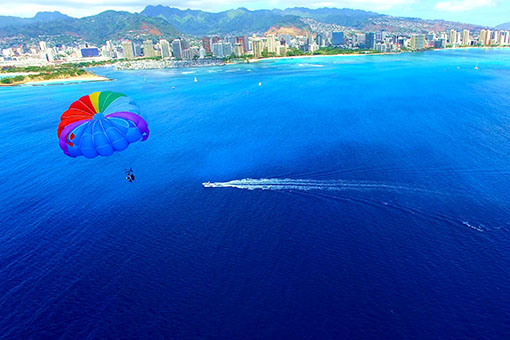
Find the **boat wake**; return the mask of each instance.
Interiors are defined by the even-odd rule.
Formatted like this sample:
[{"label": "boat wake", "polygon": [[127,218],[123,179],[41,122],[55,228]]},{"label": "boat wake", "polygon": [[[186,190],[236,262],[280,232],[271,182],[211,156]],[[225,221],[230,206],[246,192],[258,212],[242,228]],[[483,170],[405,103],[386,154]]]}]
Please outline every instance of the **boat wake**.
[{"label": "boat wake", "polygon": [[265,178],[259,179],[248,178],[244,179],[223,182],[205,182],[201,184],[208,188],[233,188],[251,190],[289,190],[310,191],[368,191],[372,190],[393,191],[405,191],[424,192],[435,193],[428,190],[420,188],[378,182],[366,181],[338,180],[324,180],[302,179],[278,178]]},{"label": "boat wake", "polygon": [[[484,232],[485,228],[481,225],[477,225],[461,220],[457,217],[435,211],[430,211],[419,206],[415,207],[409,206],[409,201],[403,205],[394,200],[386,201],[380,201],[373,197],[365,195],[354,195],[353,192],[361,193],[377,191],[389,193],[433,196],[434,201],[441,196],[446,199],[451,194],[426,189],[399,184],[370,181],[342,180],[325,180],[303,179],[279,178],[263,178],[259,179],[247,178],[245,179],[233,180],[225,182],[205,182],[201,184],[206,188],[232,188],[246,190],[286,191],[292,193],[308,195],[366,205],[376,206],[394,209],[415,216],[420,216],[425,219],[445,222],[457,226],[461,225],[479,232]],[[338,192],[335,194],[328,194],[325,192]],[[349,192],[352,194],[343,194],[339,192]]]}]

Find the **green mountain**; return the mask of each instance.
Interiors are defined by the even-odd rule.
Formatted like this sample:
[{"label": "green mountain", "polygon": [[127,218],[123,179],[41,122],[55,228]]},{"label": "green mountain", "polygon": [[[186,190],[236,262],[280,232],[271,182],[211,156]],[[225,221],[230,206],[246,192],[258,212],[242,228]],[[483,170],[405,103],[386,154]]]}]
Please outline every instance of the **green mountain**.
[{"label": "green mountain", "polygon": [[67,43],[74,42],[78,40],[95,44],[102,44],[107,40],[127,39],[140,40],[151,38],[158,38],[162,37],[169,38],[175,37],[179,35],[179,31],[164,19],[148,17],[140,14],[110,10],[93,16],[85,17],[80,19],[68,17],[62,19],[18,25],[13,25],[0,27],[0,37],[16,37],[19,41],[36,40],[46,40],[58,43]]},{"label": "green mountain", "polygon": [[312,9],[301,7],[296,7],[278,11],[280,10],[272,10],[276,12],[279,12],[283,15],[294,15],[303,18],[309,18],[325,24],[334,24],[342,26],[360,29],[374,18],[384,17],[384,15],[372,12],[362,10],[330,8],[324,8]]},{"label": "green mountain", "polygon": [[460,29],[481,30],[481,26],[438,20],[427,20],[416,18],[395,17],[368,11],[348,9],[328,8],[311,9],[302,7],[289,8],[284,10],[275,9],[271,10],[258,10],[252,11],[242,8],[217,13],[213,13],[197,10],[183,10],[165,6],[160,5],[156,6],[148,6],[140,13],[152,17],[163,18],[183,32],[194,35],[219,34],[262,33],[273,27],[283,27],[292,26],[303,29],[323,30],[325,25],[336,25],[338,29],[349,28],[366,31],[386,30],[391,32],[406,33],[421,33],[431,31],[446,31],[450,29]]},{"label": "green mountain", "polygon": [[[100,14],[79,19],[70,17],[58,12],[40,12],[33,18],[0,17],[0,46],[10,46],[31,41],[45,40],[50,42],[68,44],[80,41],[101,45],[107,40],[131,39],[138,41],[149,38],[155,39],[162,37],[169,39],[180,35],[180,33],[199,36],[213,34],[223,35],[230,34],[234,35],[258,33],[262,33],[272,28],[290,27],[294,29],[319,31],[336,29],[343,30],[350,28],[365,31],[375,31],[384,30],[403,34],[433,31],[447,31],[451,29],[461,30],[465,28],[475,31],[484,27],[447,21],[396,17],[361,10],[330,8],[311,9],[299,7],[285,9],[261,10],[253,11],[243,8],[214,13],[198,10],[185,10],[160,5],[156,6],[148,6],[140,13],[133,13],[117,11],[107,11]],[[508,27],[501,24],[500,28]]]},{"label": "green mountain", "polygon": [[242,34],[261,33],[266,31],[272,27],[293,26],[301,29],[308,27],[297,15],[286,15],[270,10],[260,10],[252,11],[242,8],[215,13],[207,12],[199,10],[182,10],[165,6],[159,5],[157,6],[147,6],[140,14],[152,17],[163,18],[173,25],[182,32],[193,35],[220,34]]},{"label": "green mountain", "polygon": [[0,27],[23,25],[34,23],[39,23],[52,21],[57,20],[69,19],[70,17],[57,11],[53,12],[39,12],[32,18],[23,18],[11,16],[0,16]]}]

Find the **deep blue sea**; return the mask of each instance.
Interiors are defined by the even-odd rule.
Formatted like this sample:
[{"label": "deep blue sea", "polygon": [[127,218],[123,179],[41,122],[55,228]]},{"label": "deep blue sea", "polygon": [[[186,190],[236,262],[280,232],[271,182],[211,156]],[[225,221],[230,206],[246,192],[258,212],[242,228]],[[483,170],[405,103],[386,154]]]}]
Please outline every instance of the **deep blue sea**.
[{"label": "deep blue sea", "polygon": [[[104,67],[93,70],[115,81],[61,85],[0,88],[0,339],[501,339],[510,337],[510,49],[460,49],[410,54],[269,60],[255,63],[195,69],[120,71]],[[74,100],[93,91],[121,91],[135,100],[148,120],[151,136],[112,156],[92,159],[66,157],[60,149],[56,132],[60,116]],[[131,184],[124,179],[124,168],[133,167],[137,179]],[[207,189],[202,182],[214,182]]]}]

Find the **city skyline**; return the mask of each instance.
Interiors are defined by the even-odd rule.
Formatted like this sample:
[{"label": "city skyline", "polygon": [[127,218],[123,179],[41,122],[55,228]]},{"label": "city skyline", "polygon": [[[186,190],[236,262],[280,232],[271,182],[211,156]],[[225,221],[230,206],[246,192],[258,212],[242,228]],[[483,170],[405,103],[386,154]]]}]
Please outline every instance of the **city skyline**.
[{"label": "city skyline", "polygon": [[84,3],[74,0],[69,1],[53,0],[40,0],[35,3],[31,0],[21,0],[10,6],[0,9],[0,15],[6,15],[22,17],[31,17],[40,11],[58,11],[74,17],[82,17],[99,13],[109,9],[133,12],[140,12],[148,5],[162,5],[174,7],[181,9],[196,9],[213,12],[218,12],[243,7],[253,10],[264,9],[283,9],[291,7],[304,7],[313,8],[330,7],[360,9],[394,16],[411,17],[426,19],[438,19],[490,26],[495,26],[510,21],[510,2],[496,0],[347,0],[317,1],[313,0],[305,1],[273,1],[269,0],[261,1],[244,0],[238,1],[223,1],[209,0],[205,1],[189,0],[167,0],[151,1],[129,0],[94,0]]}]

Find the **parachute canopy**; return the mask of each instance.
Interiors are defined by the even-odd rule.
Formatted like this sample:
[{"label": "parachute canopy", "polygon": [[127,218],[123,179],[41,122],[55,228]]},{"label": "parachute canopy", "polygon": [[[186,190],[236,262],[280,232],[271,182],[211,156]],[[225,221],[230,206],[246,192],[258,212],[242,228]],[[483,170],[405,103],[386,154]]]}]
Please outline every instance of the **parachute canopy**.
[{"label": "parachute canopy", "polygon": [[127,148],[129,144],[140,140],[145,141],[149,135],[147,123],[139,114],[139,109],[130,98],[120,93],[108,91],[103,91],[84,96],[70,105],[69,109],[62,114],[60,123],[57,132],[59,139],[59,145],[66,155],[73,157],[83,156],[87,158],[93,158],[99,155],[104,156],[110,156],[116,151],[121,151]]}]

